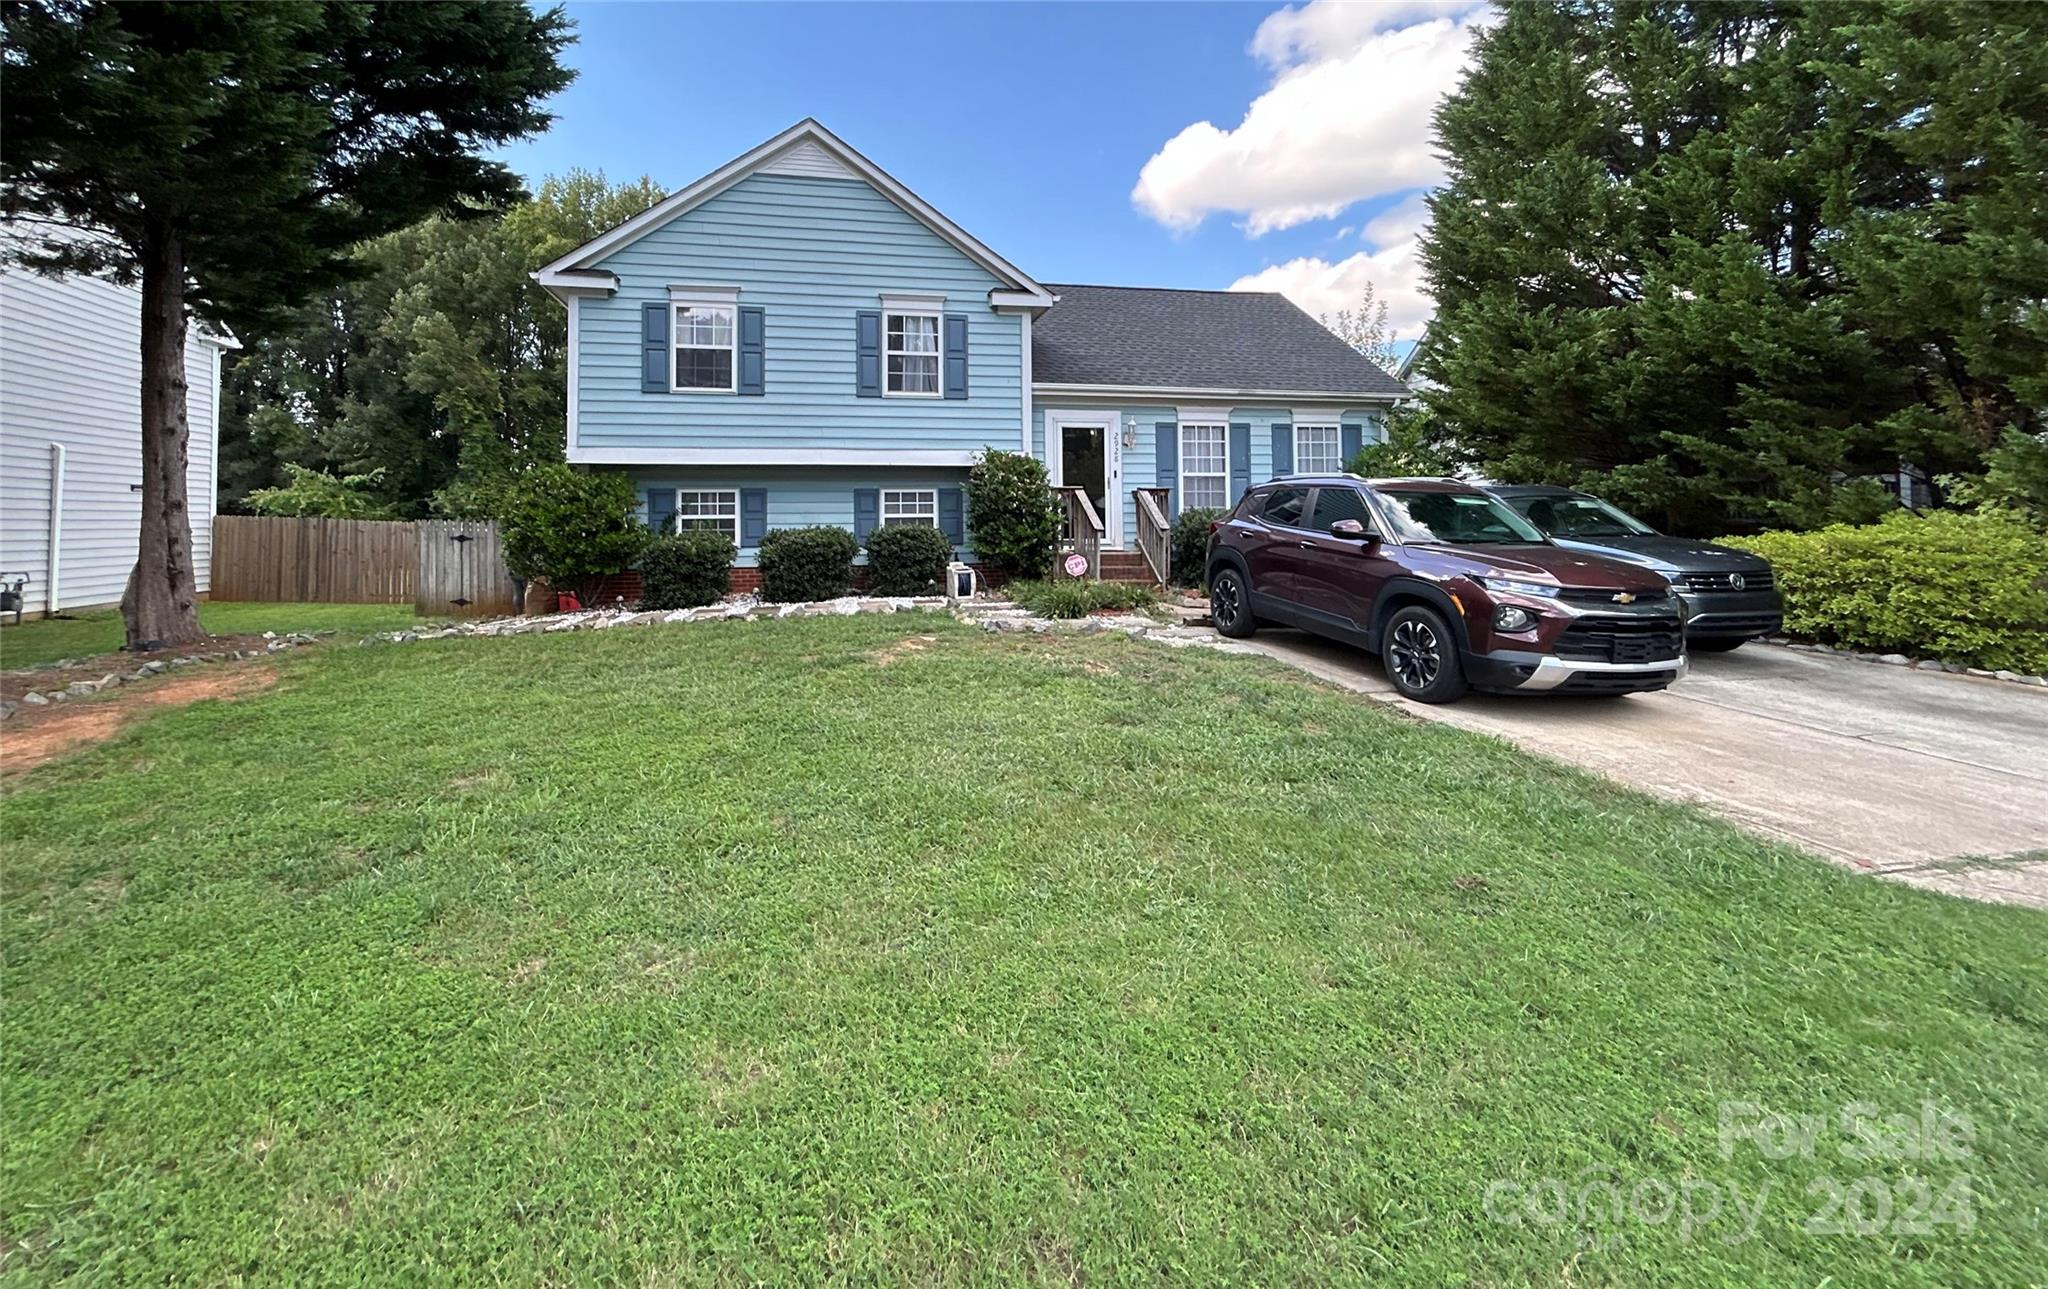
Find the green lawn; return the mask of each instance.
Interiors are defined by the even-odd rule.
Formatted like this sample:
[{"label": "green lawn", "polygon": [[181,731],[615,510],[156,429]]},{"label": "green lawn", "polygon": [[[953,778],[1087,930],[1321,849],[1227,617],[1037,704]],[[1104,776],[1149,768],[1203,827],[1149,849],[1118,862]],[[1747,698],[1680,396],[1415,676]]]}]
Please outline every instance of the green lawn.
[{"label": "green lawn", "polygon": [[[743,623],[327,650],[288,659],[275,691],[162,713],[111,744],[27,775],[2,801],[5,1035],[0,1047],[0,1266],[20,1280],[143,1281],[974,1282],[2011,1285],[2048,1266],[2048,919],[1863,878],[1482,739],[1312,686],[1268,663],[1104,638],[994,638],[937,617]],[[1834,1117],[1854,1103],[1912,1116],[1928,1101],[1974,1125],[1964,1158],[1854,1160]],[[1825,1118],[1810,1154],[1716,1141],[1724,1104]],[[1875,1234],[1810,1234],[1825,1177],[1899,1199]],[[1635,1215],[1542,1220],[1546,1178],[1646,1195]],[[1751,1231],[1730,1212],[1691,1231],[1662,1213],[1659,1185],[1762,1205]],[[1926,1211],[1927,1234],[1887,1230]],[[1920,1206],[1916,1177],[1949,1203]]]},{"label": "green lawn", "polygon": [[[334,630],[341,633],[365,634],[408,627],[417,623],[411,605],[207,602],[200,605],[201,626],[215,634]],[[123,628],[118,610],[94,610],[59,619],[25,619],[20,626],[0,626],[0,668],[11,669],[31,667],[65,658],[87,656],[119,649],[123,641]]]}]

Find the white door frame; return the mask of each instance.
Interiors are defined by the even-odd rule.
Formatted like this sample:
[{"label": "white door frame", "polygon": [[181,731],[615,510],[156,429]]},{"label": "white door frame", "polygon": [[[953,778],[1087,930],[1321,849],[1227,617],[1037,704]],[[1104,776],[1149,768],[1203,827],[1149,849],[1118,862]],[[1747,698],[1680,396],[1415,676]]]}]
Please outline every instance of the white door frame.
[{"label": "white door frame", "polygon": [[1124,545],[1122,475],[1121,414],[1113,410],[1092,411],[1047,409],[1044,413],[1046,466],[1052,486],[1064,486],[1062,431],[1065,427],[1100,428],[1103,433],[1106,479],[1103,548],[1121,550]]}]

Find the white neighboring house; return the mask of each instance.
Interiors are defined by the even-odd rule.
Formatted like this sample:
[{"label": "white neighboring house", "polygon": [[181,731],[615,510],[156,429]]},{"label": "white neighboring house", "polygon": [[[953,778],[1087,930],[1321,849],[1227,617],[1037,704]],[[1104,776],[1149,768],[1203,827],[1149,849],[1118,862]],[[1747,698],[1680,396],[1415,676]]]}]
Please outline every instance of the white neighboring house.
[{"label": "white neighboring house", "polygon": [[[24,608],[29,614],[118,604],[136,559],[140,517],[140,290],[89,276],[46,277],[15,266],[0,267],[0,580],[10,586],[25,573]],[[197,590],[209,589],[212,521],[216,506],[221,353],[240,346],[232,337],[192,326],[186,358],[190,436],[187,489]]]}]

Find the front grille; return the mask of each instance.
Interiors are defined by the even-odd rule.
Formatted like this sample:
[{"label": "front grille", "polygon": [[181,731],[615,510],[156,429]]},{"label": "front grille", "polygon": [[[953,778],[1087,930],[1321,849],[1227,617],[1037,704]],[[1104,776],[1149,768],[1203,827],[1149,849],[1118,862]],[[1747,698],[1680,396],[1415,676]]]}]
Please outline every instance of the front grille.
[{"label": "front grille", "polygon": [[1553,692],[1566,693],[1620,694],[1658,691],[1673,683],[1673,673],[1667,670],[1662,671],[1581,673],[1569,678]]},{"label": "front grille", "polygon": [[[1582,605],[1595,605],[1604,606],[1620,603],[1615,597],[1621,593],[1610,589],[1563,588],[1557,597],[1561,602]],[[1645,609],[1671,607],[1669,593],[1661,592],[1637,592],[1629,603]]]},{"label": "front grille", "polygon": [[1559,635],[1552,647],[1558,657],[1569,660],[1635,664],[1669,661],[1679,657],[1682,645],[1682,627],[1675,618],[1647,617],[1638,619],[1580,619]]},{"label": "front grille", "polygon": [[[1755,591],[1772,589],[1774,582],[1772,571],[1766,570],[1734,572],[1700,572],[1683,574],[1680,579],[1685,589],[1698,592]],[[1743,585],[1737,586],[1734,580],[1739,577]]]}]

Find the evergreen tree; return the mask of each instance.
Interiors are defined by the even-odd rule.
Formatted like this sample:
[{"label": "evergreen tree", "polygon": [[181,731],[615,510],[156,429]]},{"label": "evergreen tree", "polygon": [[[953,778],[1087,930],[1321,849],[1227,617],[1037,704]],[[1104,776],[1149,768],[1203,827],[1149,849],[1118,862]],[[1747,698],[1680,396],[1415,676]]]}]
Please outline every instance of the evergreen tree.
[{"label": "evergreen tree", "polygon": [[502,204],[518,194],[514,176],[480,151],[539,130],[549,119],[538,104],[572,78],[556,60],[571,36],[559,9],[537,14],[516,3],[340,4],[277,0],[258,5],[113,3],[106,0],[10,0],[1,8],[0,209],[39,233],[19,257],[31,267],[139,280],[142,293],[142,510],[137,562],[122,604],[130,647],[199,639],[185,478],[189,439],[183,371],[189,314],[251,331],[349,273],[348,248],[435,211]]},{"label": "evergreen tree", "polygon": [[1514,6],[1479,40],[1470,76],[1439,110],[1436,128],[1451,169],[1423,245],[1425,270],[1439,309],[1421,371],[1443,387],[1430,400],[1458,444],[1499,478],[1573,482],[1615,494],[1679,531],[1712,532],[1745,520],[1818,524],[1854,501],[1843,482],[1910,458],[1930,470],[1975,470],[2006,428],[2037,428],[2043,416],[2047,290],[2048,6],[1925,6],[1876,0],[1849,5],[1529,4]]}]

